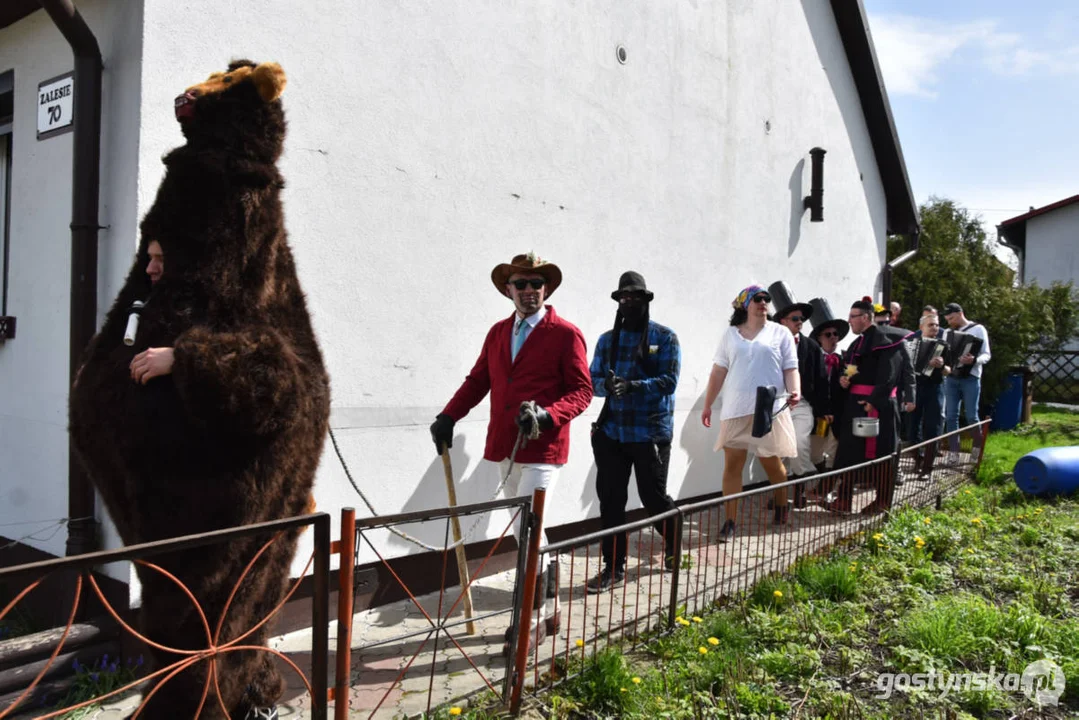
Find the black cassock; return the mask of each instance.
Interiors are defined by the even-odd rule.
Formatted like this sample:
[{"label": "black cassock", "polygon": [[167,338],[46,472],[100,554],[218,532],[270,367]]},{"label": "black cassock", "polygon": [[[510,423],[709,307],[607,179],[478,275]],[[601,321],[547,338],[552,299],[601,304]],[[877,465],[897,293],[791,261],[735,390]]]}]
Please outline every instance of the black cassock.
[{"label": "black cassock", "polygon": [[[874,325],[861,334],[843,354],[843,363],[832,379],[833,398],[843,407],[838,422],[838,447],[835,469],[852,466],[893,453],[897,449],[899,438],[899,409],[895,393],[904,374],[904,367],[910,363],[909,355],[901,338],[906,332],[894,332]],[[853,419],[867,417],[870,413],[859,403],[868,401],[878,413],[880,433],[870,444],[869,439],[855,436],[852,430]],[[851,379],[850,389],[844,391],[838,381],[847,365],[857,365],[858,372]],[[853,478],[848,478],[838,489],[840,502],[849,502],[853,494]],[[878,501],[890,504],[893,490],[889,478],[878,490]],[[883,473],[878,472],[869,474],[875,478]]]}]

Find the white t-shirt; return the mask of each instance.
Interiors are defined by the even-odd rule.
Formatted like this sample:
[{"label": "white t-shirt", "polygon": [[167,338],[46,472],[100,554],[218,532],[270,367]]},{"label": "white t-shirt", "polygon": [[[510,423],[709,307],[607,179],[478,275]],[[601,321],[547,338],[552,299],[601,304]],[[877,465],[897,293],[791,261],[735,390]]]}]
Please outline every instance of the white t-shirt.
[{"label": "white t-shirt", "polygon": [[772,412],[778,411],[785,401],[786,392],[783,371],[798,368],[797,351],[793,336],[786,326],[767,320],[765,325],[753,340],[746,340],[734,326],[728,327],[721,337],[714,359],[714,364],[728,370],[721,393],[720,420],[753,415],[756,404],[756,387],[761,386],[774,386],[777,390],[777,399]]}]

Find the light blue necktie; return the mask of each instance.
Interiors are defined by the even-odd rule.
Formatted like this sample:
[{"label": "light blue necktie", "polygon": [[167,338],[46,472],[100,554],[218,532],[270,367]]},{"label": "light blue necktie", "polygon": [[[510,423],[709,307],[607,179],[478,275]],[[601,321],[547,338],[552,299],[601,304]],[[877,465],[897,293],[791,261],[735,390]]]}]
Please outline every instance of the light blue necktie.
[{"label": "light blue necktie", "polygon": [[520,319],[517,324],[511,346],[511,362],[515,360],[528,335],[532,328],[526,319]]}]

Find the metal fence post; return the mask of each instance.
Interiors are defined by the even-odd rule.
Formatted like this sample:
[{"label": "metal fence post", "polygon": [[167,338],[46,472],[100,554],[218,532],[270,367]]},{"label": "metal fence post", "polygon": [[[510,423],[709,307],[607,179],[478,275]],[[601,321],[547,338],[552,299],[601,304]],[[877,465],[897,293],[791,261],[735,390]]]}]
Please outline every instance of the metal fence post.
[{"label": "metal fence post", "polygon": [[678,593],[680,582],[680,576],[682,552],[682,533],[684,518],[681,508],[677,508],[678,514],[673,517],[675,528],[671,531],[675,532],[674,554],[670,593],[670,603],[668,611],[668,628],[673,628],[676,622]]},{"label": "metal fence post", "polygon": [[322,513],[314,521],[314,589],[312,603],[312,720],[327,720],[328,676],[328,633],[329,611],[329,569],[331,549],[330,530],[330,516]]},{"label": "metal fence post", "polygon": [[[510,701],[510,711],[514,716],[518,713],[520,706],[530,641],[532,634],[531,624],[532,602],[536,589],[542,526],[545,502],[545,489],[537,488],[533,494],[531,517],[532,530],[529,538],[521,605],[517,627],[514,665]],[[518,577],[517,582],[521,583],[522,578]]]},{"label": "metal fence post", "polygon": [[335,685],[333,696],[335,705],[334,712],[334,720],[347,720],[349,708],[349,694],[351,675],[351,641],[354,607],[354,574],[356,542],[355,509],[351,507],[344,507],[341,512],[339,551],[340,562],[338,580],[338,615]]}]

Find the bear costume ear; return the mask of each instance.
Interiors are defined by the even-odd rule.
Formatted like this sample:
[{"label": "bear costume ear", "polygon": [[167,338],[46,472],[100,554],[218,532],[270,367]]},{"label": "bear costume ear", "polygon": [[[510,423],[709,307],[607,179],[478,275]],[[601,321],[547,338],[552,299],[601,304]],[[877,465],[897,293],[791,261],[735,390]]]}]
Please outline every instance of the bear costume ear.
[{"label": "bear costume ear", "polygon": [[281,96],[286,85],[287,80],[284,71],[277,62],[268,62],[257,65],[252,71],[251,78],[263,100],[268,103],[275,101]]}]

